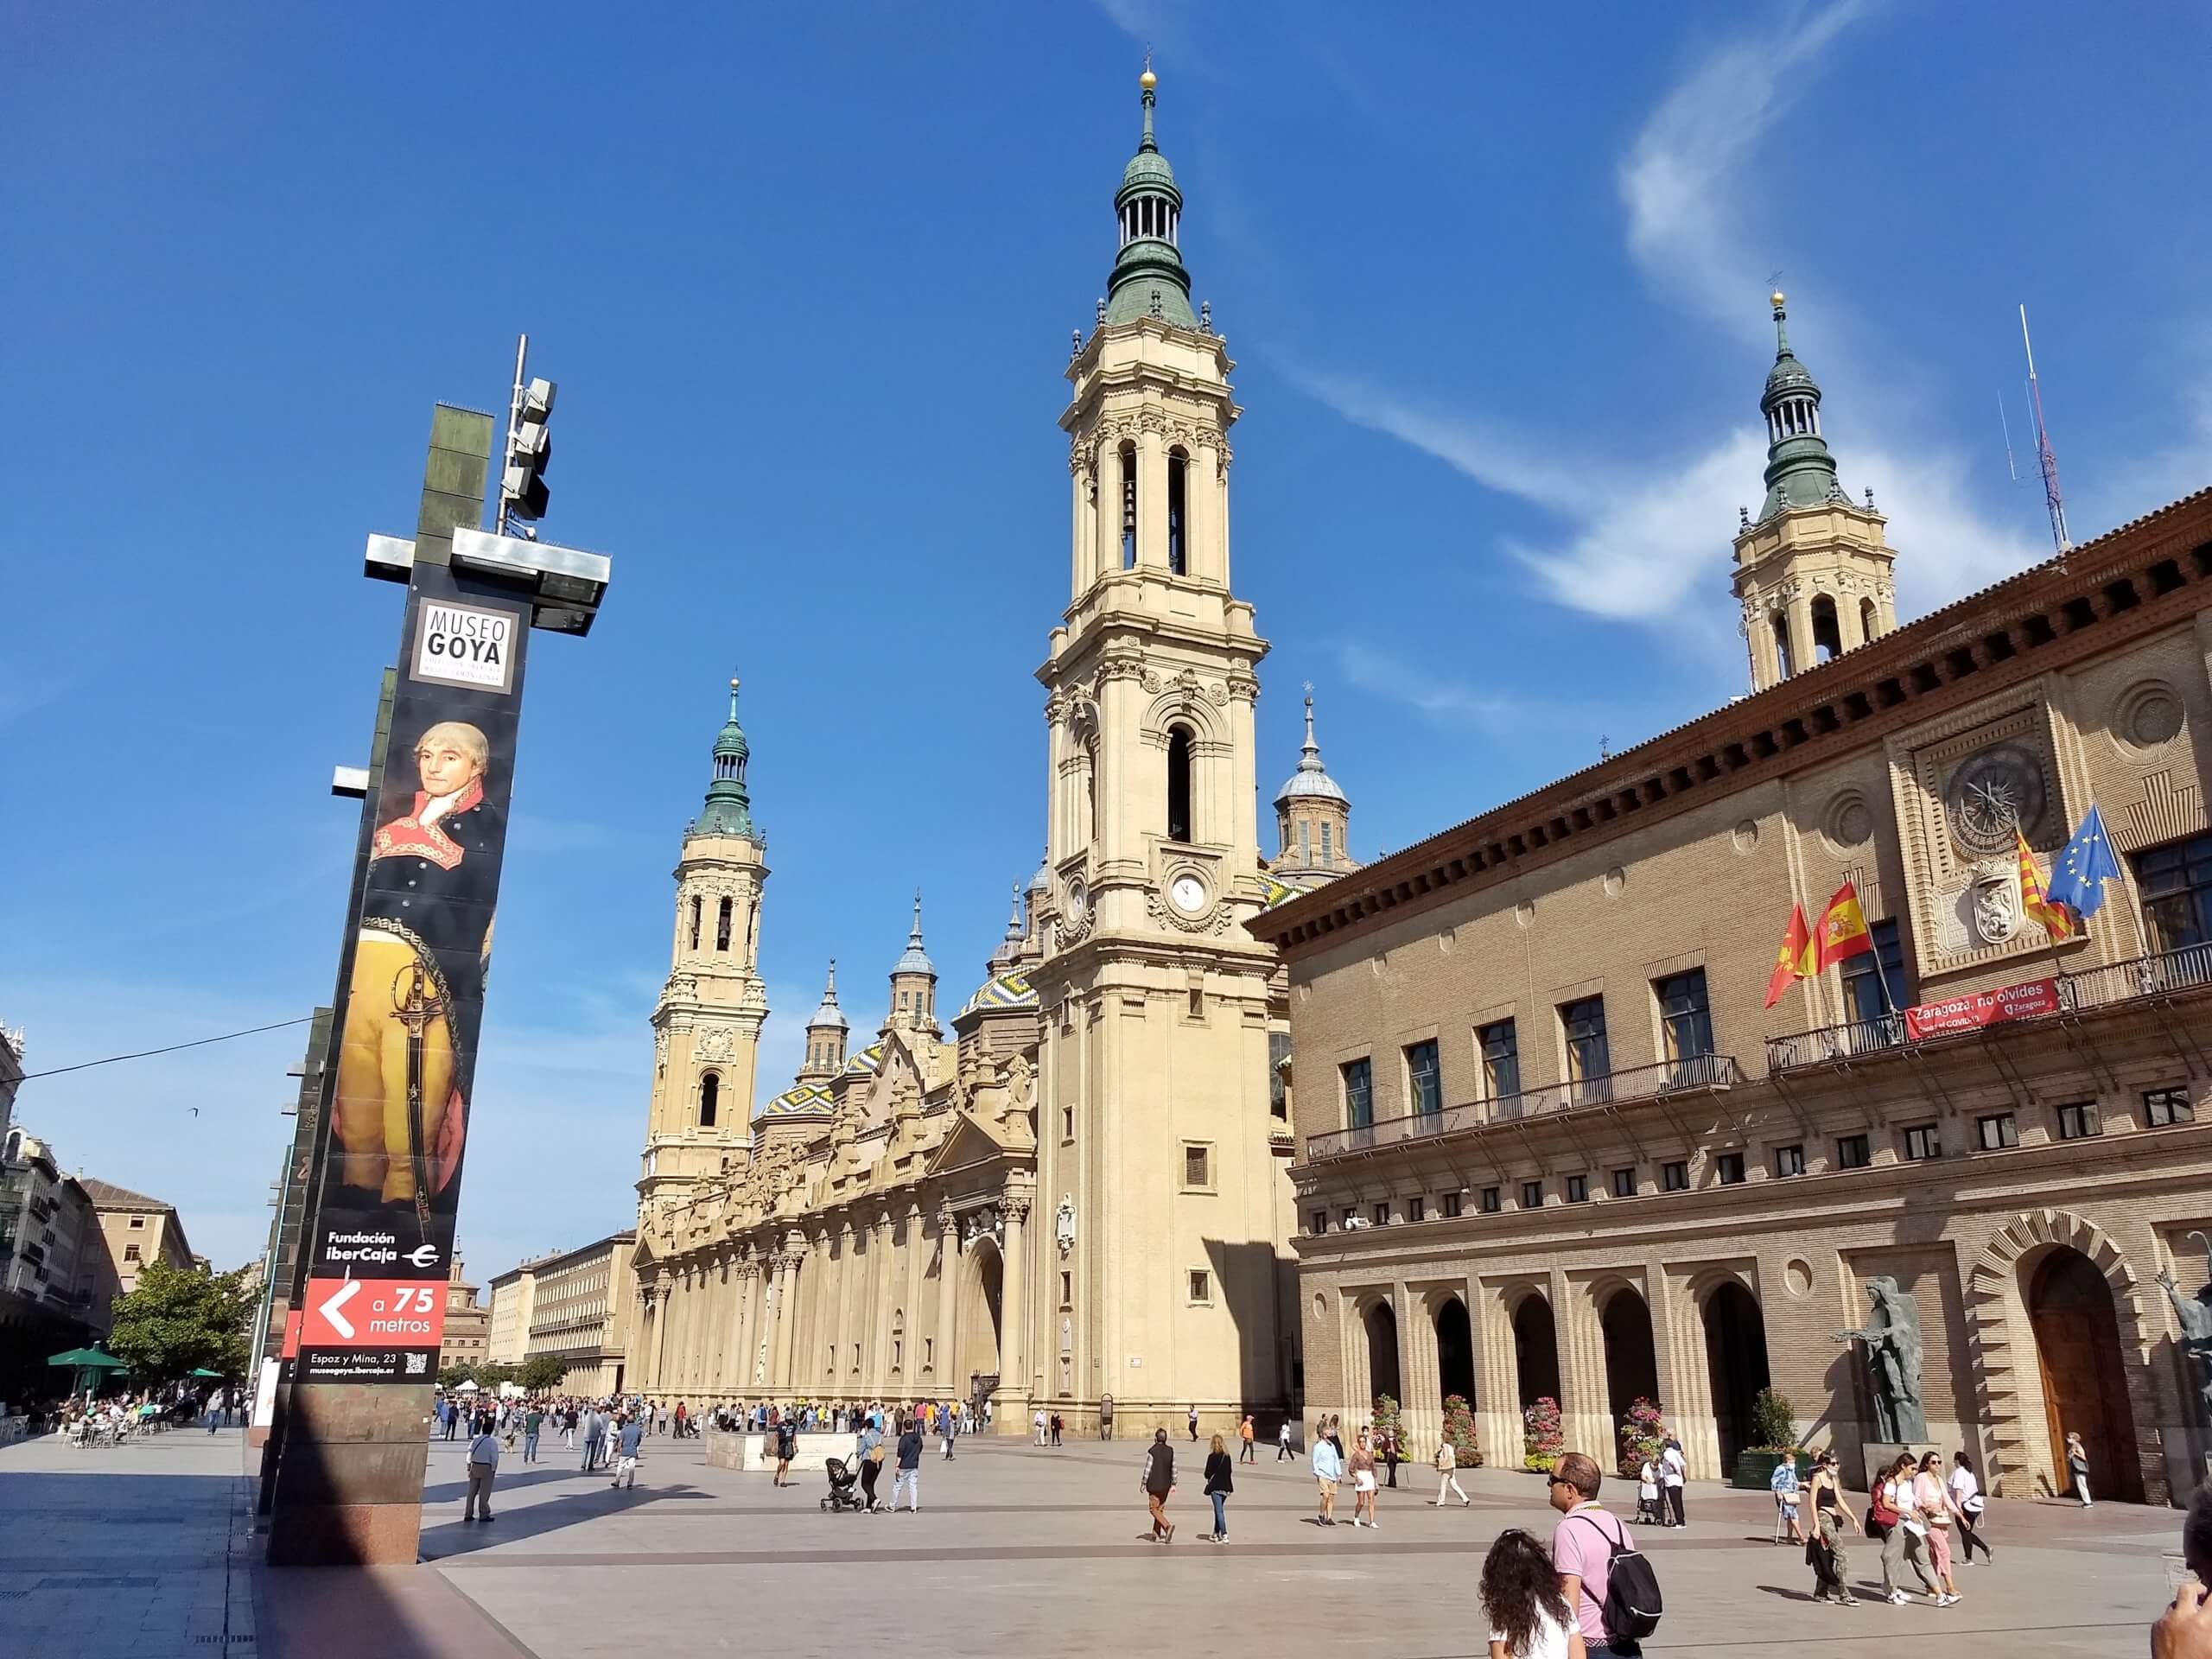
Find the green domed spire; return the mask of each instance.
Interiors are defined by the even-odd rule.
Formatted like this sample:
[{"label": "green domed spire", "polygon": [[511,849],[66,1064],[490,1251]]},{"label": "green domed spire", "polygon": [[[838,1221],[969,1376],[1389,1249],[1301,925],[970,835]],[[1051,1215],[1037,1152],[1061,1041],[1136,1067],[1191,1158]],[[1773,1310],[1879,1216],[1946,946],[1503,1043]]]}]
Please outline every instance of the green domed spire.
[{"label": "green domed spire", "polygon": [[1758,519],[1761,524],[1786,510],[1847,499],[1838,481],[1836,463],[1820,430],[1821,389],[1792,351],[1786,333],[1785,296],[1778,290],[1770,296],[1777,334],[1777,359],[1766,381],[1760,404],[1768,425],[1770,442],[1764,480],[1770,488]]},{"label": "green domed spire", "polygon": [[1125,322],[1149,316],[1179,327],[1194,329],[1198,326],[1189,300],[1190,282],[1177,246],[1182,200],[1171,166],[1158,149],[1154,130],[1156,80],[1148,61],[1140,79],[1144,124],[1138,150],[1128,165],[1115,199],[1121,247],[1110,276],[1105,321]]},{"label": "green domed spire", "polygon": [[749,813],[749,798],[745,777],[750,748],[737,717],[738,679],[729,681],[730,713],[714,745],[713,779],[707,792],[704,807],[690,830],[693,835],[725,835],[758,840]]}]

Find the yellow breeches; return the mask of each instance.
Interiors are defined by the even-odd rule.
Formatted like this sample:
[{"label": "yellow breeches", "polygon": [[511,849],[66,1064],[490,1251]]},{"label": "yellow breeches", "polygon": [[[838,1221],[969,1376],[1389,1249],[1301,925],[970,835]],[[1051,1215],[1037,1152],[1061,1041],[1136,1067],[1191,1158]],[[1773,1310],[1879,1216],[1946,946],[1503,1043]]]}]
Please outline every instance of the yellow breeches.
[{"label": "yellow breeches", "polygon": [[452,1027],[443,1012],[424,1015],[419,1008],[435,996],[434,982],[426,973],[417,982],[416,952],[404,941],[365,932],[358,943],[340,1058],[335,1114],[344,1185],[377,1191],[383,1200],[412,1201],[416,1192],[409,1125],[410,1020],[402,1017],[413,1001],[421,1033],[420,1088],[423,1150],[430,1169],[454,1085]]}]

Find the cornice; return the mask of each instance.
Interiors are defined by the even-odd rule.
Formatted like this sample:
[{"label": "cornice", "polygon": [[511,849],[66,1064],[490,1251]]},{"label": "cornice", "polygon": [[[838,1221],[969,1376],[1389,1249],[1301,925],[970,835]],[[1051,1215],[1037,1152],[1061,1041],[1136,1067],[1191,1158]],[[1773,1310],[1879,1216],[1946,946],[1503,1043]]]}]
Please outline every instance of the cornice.
[{"label": "cornice", "polygon": [[1382,915],[1410,914],[1496,885],[1759,785],[1859,753],[1895,733],[2173,626],[2212,607],[2212,490],[2202,490],[1859,648],[1445,831],[1250,918],[1247,928],[1293,957],[1307,954]]}]

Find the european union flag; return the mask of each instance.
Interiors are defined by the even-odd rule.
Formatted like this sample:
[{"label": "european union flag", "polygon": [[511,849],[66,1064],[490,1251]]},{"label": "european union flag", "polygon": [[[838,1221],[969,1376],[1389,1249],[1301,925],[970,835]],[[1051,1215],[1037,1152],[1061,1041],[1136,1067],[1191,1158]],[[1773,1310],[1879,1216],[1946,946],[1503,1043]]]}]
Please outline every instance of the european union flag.
[{"label": "european union flag", "polygon": [[2104,901],[2103,883],[2121,874],[2098,808],[2094,804],[2056,861],[2045,895],[2050,902],[2066,904],[2085,918],[2094,915]]}]

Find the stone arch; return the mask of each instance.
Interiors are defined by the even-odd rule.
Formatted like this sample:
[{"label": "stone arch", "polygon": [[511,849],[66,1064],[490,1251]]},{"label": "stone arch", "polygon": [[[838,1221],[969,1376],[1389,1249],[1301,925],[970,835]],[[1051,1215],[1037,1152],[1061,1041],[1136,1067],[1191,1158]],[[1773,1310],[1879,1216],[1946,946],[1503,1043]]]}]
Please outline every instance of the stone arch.
[{"label": "stone arch", "polygon": [[1603,1344],[1608,1414],[1609,1452],[1620,1450],[1619,1430],[1636,1399],[1643,1398],[1664,1407],[1659,1390],[1656,1347],[1649,1306],[1642,1291],[1622,1281],[1594,1292]]},{"label": "stone arch", "polygon": [[1762,1300],[1740,1274],[1731,1272],[1715,1276],[1698,1298],[1720,1476],[1726,1478],[1738,1453],[1751,1445],[1753,1406],[1758,1393],[1771,1383]]},{"label": "stone arch", "polygon": [[1358,1314],[1367,1356],[1367,1387],[1364,1395],[1350,1402],[1362,1423],[1370,1421],[1376,1398],[1387,1394],[1402,1406],[1404,1399],[1401,1339],[1395,1309],[1387,1296],[1369,1299]]},{"label": "stone arch", "polygon": [[1475,1370],[1475,1353],[1471,1316],[1466,1303],[1459,1294],[1447,1293],[1438,1298],[1431,1311],[1437,1359],[1438,1397],[1440,1402],[1456,1395],[1465,1398],[1471,1412],[1478,1404]]},{"label": "stone arch", "polygon": [[1513,1338],[1519,1408],[1524,1410],[1541,1396],[1559,1401],[1562,1391],[1556,1319],[1549,1300],[1541,1291],[1531,1288],[1515,1301],[1508,1313]]},{"label": "stone arch", "polygon": [[2144,1426],[2161,1421],[2152,1387],[2152,1337],[2139,1277],[2118,1245],[2097,1225],[2068,1211],[2044,1209],[2017,1215],[1998,1227],[1971,1267],[1966,1289],[1967,1322],[1975,1383],[1988,1442],[1982,1451],[1992,1491],[2000,1491],[2007,1478],[2024,1484],[2008,1496],[2031,1497],[2039,1461],[2035,1446],[2048,1415],[2025,1296],[2028,1283],[2054,1247],[2068,1247],[2087,1258],[2105,1280],[2112,1298],[2145,1500],[2158,1504],[2171,1501],[2164,1465],[2158,1446],[2145,1443]]},{"label": "stone arch", "polygon": [[1003,1258],[997,1243],[987,1235],[970,1240],[962,1251],[959,1270],[964,1281],[959,1294],[954,1375],[964,1394],[970,1375],[1003,1375],[1001,1363],[1003,1333],[1002,1303]]}]

